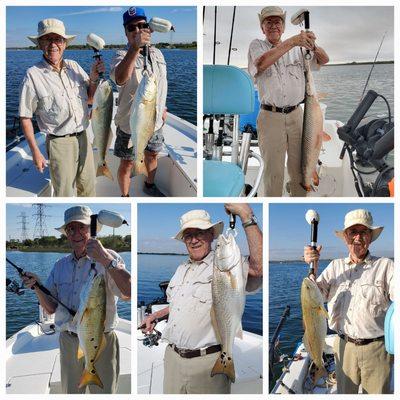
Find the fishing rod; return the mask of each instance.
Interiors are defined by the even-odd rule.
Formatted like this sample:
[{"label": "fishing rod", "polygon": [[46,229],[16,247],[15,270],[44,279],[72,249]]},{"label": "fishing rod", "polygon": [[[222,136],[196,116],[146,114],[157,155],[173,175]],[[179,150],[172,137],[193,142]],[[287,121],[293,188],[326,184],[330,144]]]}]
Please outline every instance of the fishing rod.
[{"label": "fishing rod", "polygon": [[231,64],[230,63],[230,58],[232,47],[231,48],[232,44],[233,34],[235,18],[236,8],[236,6],[234,6],[233,11],[232,23],[231,28],[230,39],[228,53],[228,58],[227,65]]},{"label": "fishing rod", "polygon": [[214,11],[214,32],[213,49],[213,65],[215,65],[216,49],[216,33],[217,15],[217,6],[215,6]]},{"label": "fishing rod", "polygon": [[376,63],[377,58],[379,54],[381,48],[387,32],[386,30],[382,38],[376,54],[375,57],[374,61],[372,65],[368,76],[361,96],[359,101],[361,102],[362,98],[363,99],[365,91],[366,91],[372,72]]},{"label": "fishing rod", "polygon": [[[305,218],[308,223],[311,227],[311,236],[310,245],[315,251],[317,248],[317,239],[318,231],[319,215],[317,211],[313,210],[308,210],[305,216]],[[312,275],[311,274],[315,276],[316,262],[311,262],[309,266],[308,276]]]},{"label": "fishing rod", "polygon": [[[88,46],[92,48],[94,52],[94,56],[92,57],[97,60],[101,60],[102,57],[100,51],[104,48],[105,44],[105,43],[104,39],[93,33],[87,34],[87,38],[86,42]],[[103,72],[99,72],[99,80],[103,79],[104,76]]]},{"label": "fishing rod", "polygon": [[[54,296],[52,294],[46,287],[41,284],[37,282],[30,288],[34,291],[34,287],[36,287],[42,291],[44,293],[53,299],[59,304],[65,308],[70,314],[71,316],[75,316],[76,312],[71,309]],[[25,271],[20,267],[6,257],[6,261],[15,268],[21,277],[25,277],[25,276],[29,277]]]}]

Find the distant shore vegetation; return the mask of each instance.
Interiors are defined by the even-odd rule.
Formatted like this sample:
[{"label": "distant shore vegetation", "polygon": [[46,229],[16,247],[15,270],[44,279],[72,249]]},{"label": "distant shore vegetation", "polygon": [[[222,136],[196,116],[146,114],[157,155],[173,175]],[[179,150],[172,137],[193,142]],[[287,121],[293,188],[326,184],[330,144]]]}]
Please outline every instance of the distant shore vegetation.
[{"label": "distant shore vegetation", "polygon": [[[27,239],[23,241],[12,239],[6,242],[6,250],[9,251],[36,252],[71,252],[71,248],[65,235],[62,235],[58,238],[54,236],[46,236],[39,238],[31,239]],[[131,235],[122,236],[118,235],[108,235],[110,236],[98,237],[98,238],[105,248],[111,249],[117,252],[131,252]]]}]

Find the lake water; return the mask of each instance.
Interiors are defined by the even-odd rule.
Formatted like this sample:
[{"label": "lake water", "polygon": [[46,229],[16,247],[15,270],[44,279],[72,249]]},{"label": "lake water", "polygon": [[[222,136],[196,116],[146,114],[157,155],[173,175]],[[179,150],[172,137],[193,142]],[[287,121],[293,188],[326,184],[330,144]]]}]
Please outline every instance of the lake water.
[{"label": "lake water", "polygon": [[[290,316],[284,324],[279,337],[279,349],[284,354],[292,355],[298,343],[302,342],[303,333],[301,304],[300,301],[300,291],[302,280],[308,273],[308,266],[303,262],[293,262],[287,263],[269,262],[269,343],[279,322],[286,305],[290,305]],[[275,379],[270,381],[270,389],[274,386],[276,379],[282,374],[282,364],[277,364],[274,368]],[[319,266],[318,273],[321,273],[330,262],[322,259]]]},{"label": "lake water", "polygon": [[[19,296],[13,293],[6,292],[6,336],[7,338],[26,326],[38,320],[38,303],[37,298],[33,290],[25,290],[24,294]],[[24,270],[32,272],[38,275],[41,279],[44,284],[55,262],[66,255],[66,253],[24,252],[11,251],[6,253],[8,258]],[[118,315],[122,318],[131,320],[131,302],[118,301]],[[16,270],[8,263],[6,263],[6,275],[8,279],[16,280],[21,283],[21,280]],[[122,252],[120,254],[124,261],[128,270],[131,268],[131,252]]]},{"label": "lake water", "polygon": [[[138,254],[138,303],[143,300],[146,305],[156,298],[163,295],[158,285],[162,281],[170,280],[177,268],[179,264],[187,260],[187,256],[164,255],[144,254]],[[262,322],[262,290],[254,295],[250,295],[246,297],[246,305],[242,321],[243,329],[261,335],[263,331]]]},{"label": "lake water", "polygon": [[[167,106],[168,111],[196,125],[197,93],[197,50],[161,49],[167,64],[168,84]],[[25,74],[26,70],[40,60],[42,56],[42,52],[38,50],[6,50],[6,121],[7,127],[12,127],[14,116],[18,116],[19,91],[19,87]],[[71,59],[76,61],[89,73],[91,64],[93,61],[93,51],[89,50],[66,50],[64,55],[66,59]],[[115,54],[115,50],[103,50],[102,54],[108,74],[112,58]]]}]

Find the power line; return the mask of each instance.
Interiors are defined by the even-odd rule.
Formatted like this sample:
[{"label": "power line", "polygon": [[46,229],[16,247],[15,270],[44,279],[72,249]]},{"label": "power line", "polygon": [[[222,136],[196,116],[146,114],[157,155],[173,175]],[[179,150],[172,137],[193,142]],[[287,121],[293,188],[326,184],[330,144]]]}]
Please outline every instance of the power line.
[{"label": "power line", "polygon": [[17,223],[21,225],[21,241],[24,241],[28,239],[28,227],[29,221],[28,223],[28,218],[25,212],[21,212],[18,216],[18,219],[20,219],[20,222]]}]

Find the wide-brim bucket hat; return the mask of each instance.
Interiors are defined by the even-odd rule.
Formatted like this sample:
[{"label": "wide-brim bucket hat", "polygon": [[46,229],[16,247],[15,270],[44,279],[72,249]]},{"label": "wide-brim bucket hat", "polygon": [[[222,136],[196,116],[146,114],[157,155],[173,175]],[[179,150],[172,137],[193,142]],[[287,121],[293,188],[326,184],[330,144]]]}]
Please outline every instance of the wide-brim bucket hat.
[{"label": "wide-brim bucket hat", "polygon": [[[78,205],[67,209],[64,213],[64,223],[60,228],[54,228],[63,234],[66,235],[65,229],[68,224],[72,222],[79,222],[90,226],[91,222],[91,215],[93,214],[90,208],[87,206]],[[97,234],[102,228],[102,224],[97,221]]]},{"label": "wide-brim bucket hat", "polygon": [[66,40],[66,46],[68,46],[72,40],[76,39],[76,35],[67,35],[65,31],[65,27],[63,22],[57,19],[50,18],[42,20],[38,23],[38,35],[32,36],[27,36],[34,44],[38,45],[38,39],[41,37],[51,33],[56,34],[62,37]]},{"label": "wide-brim bucket hat", "polygon": [[375,241],[379,236],[385,227],[381,226],[373,226],[373,219],[372,215],[368,210],[362,209],[357,209],[351,211],[346,214],[344,222],[344,226],[343,230],[339,230],[335,231],[336,236],[340,238],[344,239],[345,230],[355,225],[362,225],[366,227],[372,231],[372,237],[371,241]]},{"label": "wide-brim bucket hat", "polygon": [[275,16],[276,16],[281,18],[283,22],[284,27],[285,26],[286,14],[286,12],[281,8],[277,6],[266,6],[268,7],[264,7],[258,15],[260,23],[261,26],[263,22],[266,18],[270,17]]},{"label": "wide-brim bucket hat", "polygon": [[190,228],[194,228],[202,230],[213,228],[214,239],[216,238],[223,232],[224,224],[221,220],[212,224],[210,215],[204,210],[191,210],[181,216],[180,221],[181,230],[174,236],[174,239],[181,241],[183,241],[183,237],[184,231]]}]

